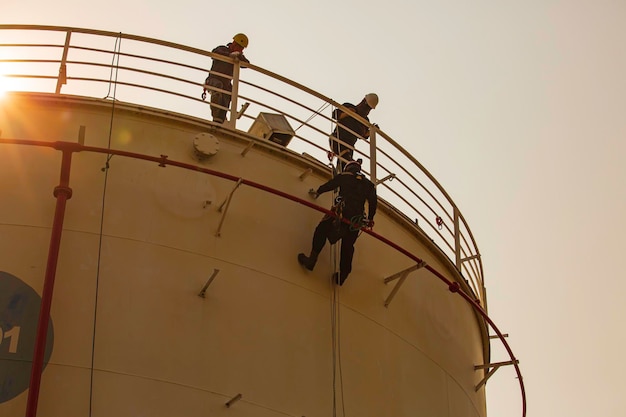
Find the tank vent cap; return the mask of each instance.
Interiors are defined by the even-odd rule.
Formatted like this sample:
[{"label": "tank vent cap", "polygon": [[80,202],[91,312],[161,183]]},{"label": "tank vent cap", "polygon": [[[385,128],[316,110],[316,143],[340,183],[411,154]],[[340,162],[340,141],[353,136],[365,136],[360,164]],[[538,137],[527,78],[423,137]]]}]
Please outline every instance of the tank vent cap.
[{"label": "tank vent cap", "polygon": [[202,160],[206,159],[214,155],[218,152],[219,148],[219,140],[214,135],[207,133],[200,133],[195,136],[193,141],[194,153],[197,159]]}]

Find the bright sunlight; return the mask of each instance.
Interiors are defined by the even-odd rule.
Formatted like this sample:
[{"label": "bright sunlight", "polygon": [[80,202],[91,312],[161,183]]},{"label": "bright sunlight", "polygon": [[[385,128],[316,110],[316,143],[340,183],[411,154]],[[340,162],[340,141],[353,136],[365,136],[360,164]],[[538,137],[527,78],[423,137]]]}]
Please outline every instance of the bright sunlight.
[{"label": "bright sunlight", "polygon": [[3,98],[6,94],[7,91],[11,91],[15,90],[16,83],[15,79],[6,76],[0,73],[0,98]]}]

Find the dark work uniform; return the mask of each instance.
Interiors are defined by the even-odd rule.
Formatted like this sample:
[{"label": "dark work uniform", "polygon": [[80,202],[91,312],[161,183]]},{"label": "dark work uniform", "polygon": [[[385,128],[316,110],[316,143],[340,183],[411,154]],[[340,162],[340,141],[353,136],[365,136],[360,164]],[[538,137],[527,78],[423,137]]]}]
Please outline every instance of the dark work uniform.
[{"label": "dark work uniform", "polygon": [[[336,154],[347,161],[353,160],[353,156],[354,146],[358,139],[358,135],[363,138],[367,137],[369,128],[340,109],[336,109],[333,113],[333,118],[337,121],[338,125],[333,132],[330,141],[331,150]],[[345,103],[342,105],[357,114],[357,106],[350,103]],[[365,119],[369,121],[368,116],[360,115]],[[348,162],[341,162],[342,167]],[[333,139],[338,138],[342,143]]]},{"label": "dark work uniform", "polygon": [[[211,71],[205,82],[209,86],[232,92],[232,77],[234,69],[234,64],[216,59],[214,59],[212,64]],[[231,95],[223,92],[211,90],[211,109],[213,120],[222,123],[226,118],[227,110],[215,106],[215,104],[229,109],[231,99]],[[228,46],[221,45],[215,48],[212,52],[218,54],[229,57],[232,52]],[[239,57],[240,61],[249,62],[242,53]],[[225,76],[218,75],[223,73]]]},{"label": "dark work uniform", "polygon": [[332,244],[341,239],[341,247],[339,283],[341,286],[351,271],[354,251],[354,244],[358,237],[364,214],[364,203],[368,201],[368,214],[366,219],[373,220],[377,207],[377,199],[376,190],[373,183],[359,173],[345,172],[338,175],[318,188],[316,193],[321,194],[339,188],[340,204],[333,207],[333,211],[338,212],[346,219],[351,220],[352,224],[347,224],[332,216],[326,214],[315,230],[312,245],[312,252],[317,256],[325,245],[327,239]]}]

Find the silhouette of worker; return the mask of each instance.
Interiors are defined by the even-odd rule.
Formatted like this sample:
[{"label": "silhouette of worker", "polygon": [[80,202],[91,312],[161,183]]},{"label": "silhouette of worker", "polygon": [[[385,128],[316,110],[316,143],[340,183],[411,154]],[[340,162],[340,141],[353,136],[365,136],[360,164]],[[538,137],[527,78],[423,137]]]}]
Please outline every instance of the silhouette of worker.
[{"label": "silhouette of worker", "polygon": [[[212,66],[208,76],[205,81],[203,96],[203,100],[206,95],[206,91],[209,90],[211,97],[211,110],[213,121],[219,123],[223,123],[226,119],[227,110],[230,107],[231,95],[226,92],[232,92],[232,78],[235,64],[217,59],[213,59]],[[249,42],[247,35],[240,33],[233,36],[233,41],[225,45],[221,45],[213,49],[212,52],[218,54],[248,63],[250,62],[243,54],[243,49],[247,47]]]},{"label": "silhouette of worker", "polygon": [[[361,164],[356,161],[350,161],[345,166],[343,172],[337,175],[319,187],[315,193],[318,195],[339,188],[339,193],[334,205],[331,209],[337,217],[326,214],[316,227],[312,241],[312,249],[308,257],[303,253],[298,254],[298,262],[308,270],[313,270],[319,255],[327,240],[332,244],[341,239],[341,249],[339,273],[334,276],[335,283],[342,286],[351,271],[354,252],[354,245],[359,235],[361,227],[365,226],[369,228],[373,227],[373,221],[377,208],[377,196],[374,184],[361,173]],[[368,204],[368,214],[363,213],[366,200]],[[350,224],[342,222],[341,217],[349,220]]]},{"label": "silhouette of worker", "polygon": [[[364,138],[369,137],[369,126],[362,123],[343,110],[336,108],[333,113],[333,117],[337,122],[337,126],[329,139],[331,151],[338,156],[338,165],[343,169],[348,161],[353,160],[354,147],[359,137]],[[378,96],[373,93],[368,93],[357,106],[348,102],[342,105],[368,121],[369,121],[368,115],[370,111],[376,107],[378,103]]]}]

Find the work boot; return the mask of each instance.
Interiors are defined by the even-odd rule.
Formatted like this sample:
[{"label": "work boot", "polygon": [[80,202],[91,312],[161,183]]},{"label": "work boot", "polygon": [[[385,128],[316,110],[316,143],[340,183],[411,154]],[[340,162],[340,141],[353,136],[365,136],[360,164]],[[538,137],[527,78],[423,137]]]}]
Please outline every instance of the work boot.
[{"label": "work boot", "polygon": [[310,271],[312,271],[313,270],[317,260],[318,254],[313,252],[312,251],[309,257],[308,257],[303,253],[299,253],[298,256],[298,262],[304,267]]},{"label": "work boot", "polygon": [[345,281],[346,281],[347,277],[347,275],[345,275],[339,272],[340,273],[336,272],[333,275],[333,282],[340,286],[342,286]]}]

